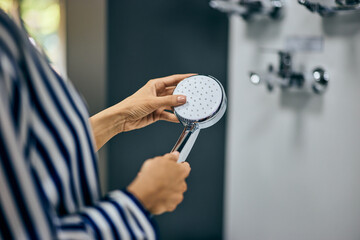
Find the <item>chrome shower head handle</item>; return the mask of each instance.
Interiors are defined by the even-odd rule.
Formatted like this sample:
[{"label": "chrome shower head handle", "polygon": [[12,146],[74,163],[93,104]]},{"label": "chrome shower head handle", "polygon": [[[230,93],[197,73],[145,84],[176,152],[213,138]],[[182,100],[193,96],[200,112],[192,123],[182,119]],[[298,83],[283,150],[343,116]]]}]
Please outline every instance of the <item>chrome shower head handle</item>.
[{"label": "chrome shower head handle", "polygon": [[196,123],[189,125],[185,126],[185,127],[177,142],[173,148],[171,152],[176,151],[180,153],[179,157],[178,162],[183,162],[185,161],[193,146],[195,142],[200,131],[200,129],[197,123]]},{"label": "chrome shower head handle", "polygon": [[227,101],[224,89],[219,81],[211,76],[195,75],[181,81],[175,89],[173,94],[179,94],[187,96],[187,102],[183,105],[174,108],[174,113],[185,127],[177,142],[171,151],[180,151],[179,162],[185,161],[192,148],[201,129],[209,127],[218,122],[225,113]]}]

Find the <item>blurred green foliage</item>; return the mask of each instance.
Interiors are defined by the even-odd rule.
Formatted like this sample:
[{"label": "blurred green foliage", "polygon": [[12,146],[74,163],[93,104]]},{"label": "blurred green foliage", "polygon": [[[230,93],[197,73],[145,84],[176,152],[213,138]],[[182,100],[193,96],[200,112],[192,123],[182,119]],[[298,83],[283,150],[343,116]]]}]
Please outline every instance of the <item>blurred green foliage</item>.
[{"label": "blurred green foliage", "polygon": [[21,15],[29,33],[38,40],[45,38],[49,35],[56,33],[59,27],[60,17],[60,11],[59,2],[56,0],[21,0]]},{"label": "blurred green foliage", "polygon": [[0,0],[0,8],[4,10],[5,12],[9,12],[12,7],[12,1],[8,0]]},{"label": "blurred green foliage", "polygon": [[[49,59],[55,66],[60,64],[61,55],[60,48],[59,30],[60,18],[60,7],[59,0],[20,0],[20,14],[23,21],[26,29],[29,34],[35,41],[45,52]],[[15,0],[0,0],[0,7],[4,9],[7,13],[14,7],[12,3]]]}]

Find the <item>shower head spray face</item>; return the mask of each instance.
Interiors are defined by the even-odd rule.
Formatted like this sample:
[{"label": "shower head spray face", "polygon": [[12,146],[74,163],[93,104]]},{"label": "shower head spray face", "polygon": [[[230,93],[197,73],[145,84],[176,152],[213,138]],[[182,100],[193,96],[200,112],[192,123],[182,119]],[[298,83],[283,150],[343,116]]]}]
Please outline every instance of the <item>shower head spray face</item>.
[{"label": "shower head spray face", "polygon": [[183,105],[174,108],[174,113],[185,127],[183,132],[174,147],[172,151],[180,151],[179,162],[185,161],[201,129],[209,127],[219,121],[226,111],[227,101],[224,89],[220,82],[216,79],[210,76],[196,75],[185,79],[178,84],[174,91],[173,95],[185,95],[187,98],[187,102]]}]

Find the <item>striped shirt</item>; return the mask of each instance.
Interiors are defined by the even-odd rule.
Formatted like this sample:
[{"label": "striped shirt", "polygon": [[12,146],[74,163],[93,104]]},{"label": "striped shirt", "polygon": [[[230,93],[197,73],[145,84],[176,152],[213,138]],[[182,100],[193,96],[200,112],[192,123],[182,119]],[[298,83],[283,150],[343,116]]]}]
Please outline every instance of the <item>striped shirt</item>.
[{"label": "striped shirt", "polygon": [[32,46],[25,32],[18,28],[4,12],[0,9],[0,239],[155,239],[156,235],[153,222],[149,214],[134,196],[125,190],[115,190],[104,197],[100,195],[97,160],[91,128],[88,120],[89,116],[85,105],[79,95],[68,81],[64,81],[49,65],[45,58]]}]

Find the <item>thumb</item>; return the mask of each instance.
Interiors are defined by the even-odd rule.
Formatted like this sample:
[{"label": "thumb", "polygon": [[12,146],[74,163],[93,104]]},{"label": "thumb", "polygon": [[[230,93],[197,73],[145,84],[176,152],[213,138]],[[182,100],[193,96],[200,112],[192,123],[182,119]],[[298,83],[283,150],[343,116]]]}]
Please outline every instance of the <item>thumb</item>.
[{"label": "thumb", "polygon": [[169,106],[173,107],[182,105],[186,103],[186,96],[182,95],[167,95],[169,96],[158,97],[156,98],[156,102],[159,108],[160,107]]},{"label": "thumb", "polygon": [[174,162],[178,162],[177,161],[179,157],[179,152],[177,151],[173,151],[175,152],[168,153],[164,155],[165,159],[170,160]]}]

